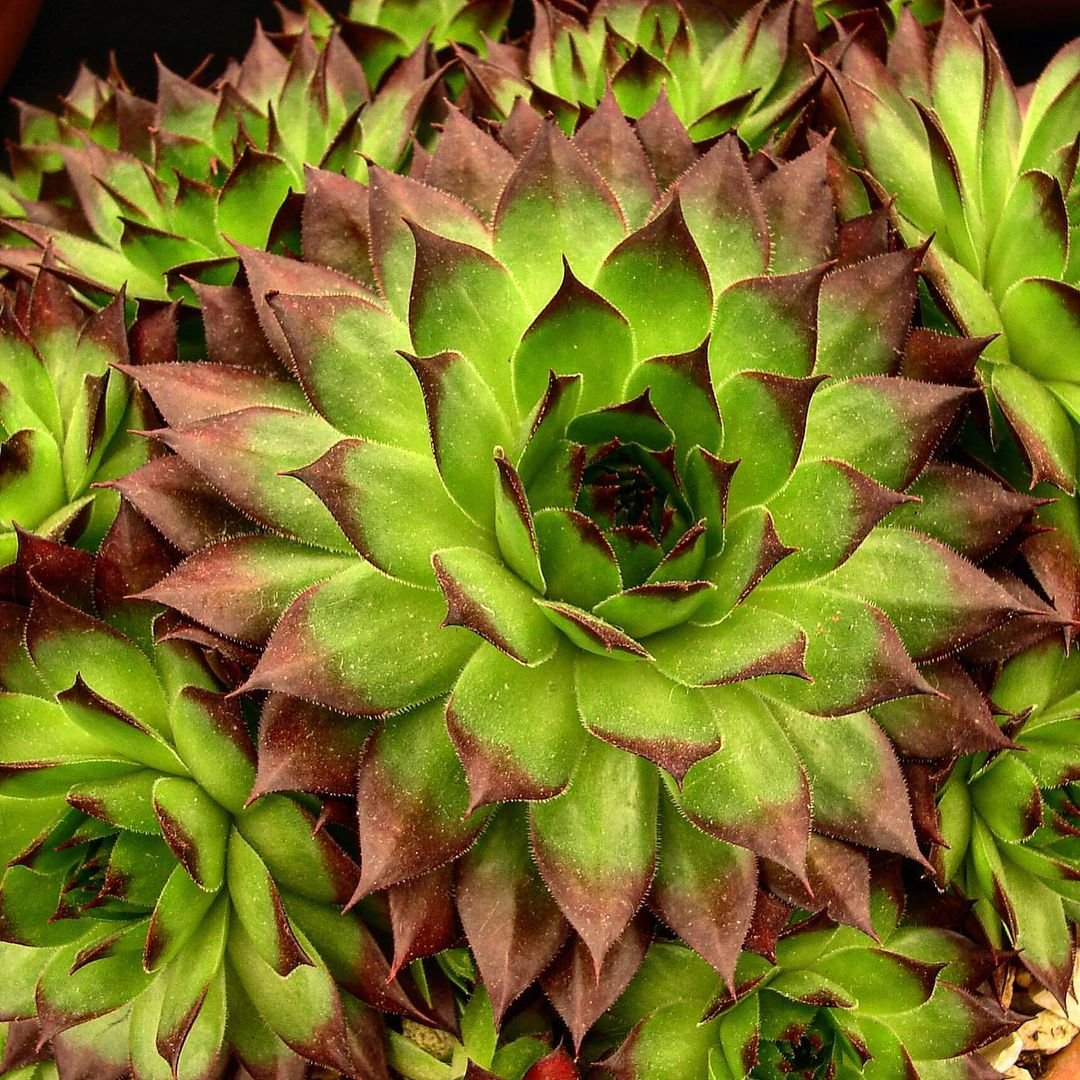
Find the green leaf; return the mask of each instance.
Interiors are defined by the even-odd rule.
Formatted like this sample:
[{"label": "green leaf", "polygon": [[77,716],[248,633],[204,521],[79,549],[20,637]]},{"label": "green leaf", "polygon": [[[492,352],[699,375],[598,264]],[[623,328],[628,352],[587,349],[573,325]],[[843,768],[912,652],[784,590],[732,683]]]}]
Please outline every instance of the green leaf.
[{"label": "green leaf", "polygon": [[41,975],[36,989],[37,1009],[41,1037],[46,1038],[79,1023],[105,1014],[135,998],[146,986],[151,978],[143,969],[137,946],[138,929],[128,932],[118,947],[92,962],[71,970],[83,950],[97,944],[94,932],[79,940],[56,951]]},{"label": "green leaf", "polygon": [[72,786],[67,796],[68,802],[84,812],[123,829],[149,835],[158,835],[159,824],[154,812],[152,800],[152,790],[160,775],[152,770],[142,769],[123,776],[79,783]]},{"label": "green leaf", "polygon": [[175,746],[197,782],[212,798],[229,812],[236,815],[242,809],[255,783],[254,748],[238,706],[221,695],[189,685],[174,699],[171,718]]},{"label": "green leaf", "polygon": [[[1074,350],[1080,346],[1080,288],[1066,282],[1033,276],[1015,282],[1001,299],[1001,316],[1008,338],[1010,355],[1014,362],[1039,379],[1076,381],[1080,371]],[[994,370],[995,393],[999,370]]]},{"label": "green leaf", "polygon": [[818,578],[838,566],[851,556],[874,527],[904,501],[904,497],[843,463],[826,459],[800,462],[787,485],[769,504],[785,543],[797,549],[777,570],[772,582]]},{"label": "green leaf", "polygon": [[0,814],[5,824],[4,834],[0,839],[0,866],[6,866],[25,853],[55,827],[66,812],[68,808],[62,793],[45,798],[12,798],[0,793]]},{"label": "green leaf", "polygon": [[[882,609],[898,631],[910,656],[923,660],[943,655],[997,627],[1018,610],[1018,604],[1002,587],[945,546],[919,534],[900,529],[880,529],[871,533],[846,563],[832,577],[828,586],[866,598]],[[904,567],[903,581],[897,577],[896,567]]]},{"label": "green leaf", "polygon": [[498,1038],[491,1002],[485,989],[481,986],[474,990],[461,1016],[461,1026],[462,1040],[469,1058],[484,1069],[490,1067],[497,1046]]},{"label": "green leaf", "polygon": [[117,754],[159,772],[183,775],[188,771],[165,738],[154,729],[143,724],[137,719],[98,695],[77,675],[73,686],[57,696],[71,720],[110,748],[110,754]]},{"label": "green leaf", "polygon": [[713,586],[705,581],[674,581],[665,583],[648,583],[617,593],[595,606],[594,612],[636,639],[641,639],[684,623],[704,602]]},{"label": "green leaf", "polygon": [[744,371],[760,371],[795,378],[809,377],[813,369],[817,344],[817,311],[821,272],[812,270],[798,274],[748,278],[734,283],[718,296],[709,348],[709,364],[714,384],[718,385],[733,374]]},{"label": "green leaf", "polygon": [[867,377],[827,383],[812,399],[803,452],[805,457],[835,459],[843,462],[887,487],[901,492],[913,481],[930,458],[970,391],[959,388],[898,378]]},{"label": "green leaf", "polygon": [[621,590],[622,580],[614,553],[598,527],[586,516],[574,510],[546,509],[536,513],[534,519],[541,570],[549,598],[589,609]]},{"label": "green leaf", "polygon": [[[636,1033],[629,1052],[631,1077],[663,1077],[667,1080],[700,1080],[707,1076],[708,1062],[716,1044],[716,1023],[699,1024],[702,1009],[700,1001],[666,1005],[647,1017]],[[741,1069],[735,1076],[744,1076]]]},{"label": "green leaf", "polygon": [[1069,417],[1046,387],[1019,365],[994,365],[991,376],[991,387],[997,401],[1020,442],[1031,469],[1034,483],[1046,480],[1069,492],[1075,489],[1078,467],[1077,450],[1074,426]]},{"label": "green leaf", "polygon": [[317,829],[315,817],[287,796],[271,794],[262,797],[238,815],[235,826],[265,864],[277,885],[308,899],[325,904],[343,905],[348,898],[355,880],[355,866],[325,829]]},{"label": "green leaf", "polygon": [[600,656],[624,660],[636,658],[651,659],[650,653],[633,638],[599,617],[567,603],[537,600],[536,603],[544,615],[577,647]]},{"label": "green leaf", "polygon": [[183,866],[176,866],[162,890],[152,914],[146,938],[143,958],[145,969],[150,972],[158,972],[179,954],[216,899],[217,894],[202,889],[193,880]]},{"label": "green leaf", "polygon": [[784,716],[784,727],[805,769],[814,798],[814,823],[824,834],[863,846],[897,852],[915,860],[921,859],[913,828],[907,783],[889,739],[865,712],[846,716],[825,718],[810,718],[798,713]]},{"label": "green leaf", "polygon": [[546,588],[540,564],[535,525],[527,496],[520,477],[501,448],[497,447],[494,457],[495,469],[494,483],[495,497],[495,531],[499,548],[506,563],[523,581],[542,595]]},{"label": "green leaf", "polygon": [[432,552],[438,548],[459,546],[490,547],[489,535],[463,512],[448,492],[430,454],[415,453],[364,440],[342,440],[313,464],[292,473],[321,498],[357,550],[372,564],[391,575],[420,586],[433,585]]},{"label": "green leaf", "polygon": [[[747,372],[732,377],[717,389],[717,400],[724,423],[723,455],[726,460],[740,462],[732,478],[728,502],[732,514],[745,507],[766,501],[787,481],[799,457],[807,424],[807,416],[821,380],[816,378],[797,379],[757,372]],[[759,437],[762,430],[770,431],[770,438],[765,442]]]},{"label": "green leaf", "polygon": [[[557,289],[563,270],[563,252],[569,258],[575,278],[587,284],[592,281],[603,259],[625,234],[625,221],[614,195],[581,152],[562,135],[551,121],[543,123],[502,193],[495,215],[494,253],[507,267],[534,309],[547,301]],[[541,248],[536,245],[537,235],[546,238]]]},{"label": "green leaf", "polygon": [[[531,805],[533,851],[541,874],[560,908],[585,942],[597,969],[640,905],[654,874],[658,778],[651,763],[591,738],[568,791],[555,799]],[[611,791],[621,792],[618,802],[611,801]]]},{"label": "green leaf", "polygon": [[48,763],[114,757],[108,740],[97,737],[70,719],[64,708],[55,702],[24,694],[0,693],[0,762],[7,765],[23,765],[35,762]]},{"label": "green leaf", "polygon": [[457,352],[445,352],[421,359],[413,358],[410,362],[419,380],[425,397],[432,448],[439,471],[451,495],[468,515],[486,529],[494,519],[493,491],[477,475],[477,465],[485,460],[496,445],[509,445],[511,438],[510,425],[489,384],[485,382],[473,364]]},{"label": "green leaf", "polygon": [[678,181],[679,200],[688,228],[708,270],[714,297],[734,281],[763,274],[768,266],[769,234],[763,206],[752,181],[735,138],[728,137],[723,139]]},{"label": "green leaf", "polygon": [[[229,925],[229,906],[225,897],[220,897],[202,919],[182,950],[159,977],[167,985],[157,1026],[156,1043],[158,1051],[175,1070],[201,1012],[208,1009],[207,1020],[213,1012],[224,1008],[222,971]],[[221,1011],[219,1024],[208,1026],[218,1027],[221,1038],[224,1034],[224,1015]]]},{"label": "green leaf", "polygon": [[516,284],[502,264],[478,248],[448,240],[413,226],[417,253],[409,310],[409,322],[415,351],[424,356],[458,348],[473,363],[501,406],[511,409],[510,374],[507,363],[529,319]]},{"label": "green leaf", "polygon": [[340,434],[317,415],[256,406],[159,433],[158,437],[178,454],[241,511],[263,525],[307,543],[334,550],[352,550],[336,522],[320,500],[293,476],[295,472],[321,457],[340,441]]},{"label": "green leaf", "polygon": [[417,379],[397,350],[407,350],[412,346],[406,325],[364,298],[345,295],[297,296],[281,294],[270,297],[270,306],[286,338],[302,384],[316,407],[336,429],[345,433],[424,453],[429,446],[423,399]]},{"label": "green leaf", "polygon": [[989,250],[986,281],[1000,304],[1011,286],[1023,278],[1060,279],[1065,270],[1068,254],[1068,218],[1063,195],[1058,181],[1045,173],[1032,171],[1019,177],[1003,210]]},{"label": "green leaf", "polygon": [[582,723],[595,735],[618,747],[649,759],[681,781],[686,772],[695,762],[719,749],[723,701],[705,692],[678,685],[646,661],[627,665],[582,652],[575,661],[575,687]]},{"label": "green leaf", "polygon": [[189,780],[169,777],[159,779],[153,789],[154,808],[160,823],[162,834],[178,860],[197,885],[209,892],[215,892],[223,886],[225,878],[226,842],[229,834],[229,816],[197,784]]},{"label": "green leaf", "polygon": [[265,864],[235,827],[229,831],[227,851],[227,878],[232,907],[256,951],[279,975],[286,976],[296,967],[311,962],[294,935],[276,886]]},{"label": "green leaf", "polygon": [[459,856],[472,845],[488,817],[487,810],[471,811],[468,786],[444,721],[444,702],[440,699],[388,720],[375,735],[361,763],[358,781],[358,814],[361,836],[361,877],[355,893],[356,899],[429,871]]},{"label": "green leaf", "polygon": [[922,249],[915,248],[877,256],[832,272],[822,282],[819,303],[816,371],[838,378],[889,374],[895,370],[907,338],[917,290],[916,269],[922,258]]},{"label": "green leaf", "polygon": [[[466,660],[477,648],[476,636],[458,628],[440,627],[447,608],[443,595],[435,590],[420,589],[394,580],[365,565],[360,565],[303,594],[283,616],[245,688],[273,689],[355,715],[377,716],[403,709],[449,690]],[[407,651],[384,648],[388,641],[408,641]]]},{"label": "green leaf", "polygon": [[676,682],[688,686],[716,686],[767,675],[784,675],[807,678],[804,663],[807,647],[807,637],[798,623],[787,617],[756,606],[747,601],[733,609],[725,618],[714,624],[703,626],[690,623],[649,639],[649,648],[656,659],[657,667]]},{"label": "green leaf", "polygon": [[714,454],[719,452],[722,430],[719,413],[709,374],[708,347],[703,346],[695,350],[675,355],[654,357],[637,366],[626,382],[627,397],[648,392],[650,400],[659,415],[674,434],[676,449],[680,462],[696,444]]},{"label": "green leaf", "polygon": [[651,894],[651,903],[661,918],[721,975],[730,988],[733,982],[736,962],[750,926],[757,895],[758,867],[752,852],[713,837],[688,822],[667,792],[661,798],[659,863]]},{"label": "green leaf", "polygon": [[1041,823],[1043,814],[1043,803],[1036,780],[1018,753],[1005,752],[995,757],[990,763],[968,786],[972,807],[995,836],[1003,840],[1017,842],[1028,838]]},{"label": "green leaf", "polygon": [[270,230],[278,211],[295,182],[292,170],[277,156],[260,152],[249,145],[241,155],[222,188],[218,201],[218,229],[228,239],[251,247],[262,248],[266,246]]},{"label": "green leaf", "polygon": [[447,726],[468,777],[472,805],[516,799],[546,799],[565,789],[586,741],[579,720],[573,691],[572,650],[564,646],[553,658],[528,669],[496,650],[482,647],[470,658],[454,688],[447,709]]},{"label": "green leaf", "polygon": [[1077,103],[1080,99],[1080,82],[1076,46],[1067,46],[1052,59],[1040,76],[1034,88],[1024,117],[1023,130],[1020,142],[1021,164],[1024,169],[1043,167],[1051,152],[1075,138],[1075,119]]},{"label": "green leaf", "polygon": [[635,356],[633,337],[626,317],[596,292],[580,283],[566,263],[560,287],[524,333],[512,360],[512,368],[515,397],[520,413],[532,408],[549,385],[551,372],[564,376],[580,374],[581,403],[573,413],[600,408],[620,400],[624,380],[630,372]]},{"label": "green leaf", "polygon": [[810,800],[806,777],[791,744],[766,705],[754,692],[741,687],[728,690],[730,703],[720,716],[723,745],[719,752],[692,766],[684,779],[680,805],[693,822],[712,836],[763,854],[803,877],[810,829]]},{"label": "green leaf", "polygon": [[[329,973],[320,964],[295,967],[288,976],[280,976],[260,958],[242,927],[234,926],[228,939],[228,955],[232,968],[230,979],[236,973],[244,991],[268,1028],[296,1053],[317,1063],[349,1073],[354,1069],[349,1049],[341,1000]],[[308,944],[301,939],[301,946],[310,952]]]},{"label": "green leaf", "polygon": [[159,734],[168,731],[165,699],[159,679],[147,657],[136,645],[103,623],[57,600],[41,590],[37,590],[26,629],[26,642],[37,670],[52,693],[68,691],[79,677],[103,700],[117,706],[147,728]]},{"label": "green leaf", "polygon": [[797,620],[800,626],[808,629],[805,668],[814,681],[799,685],[788,680],[777,691],[786,703],[805,711],[825,715],[838,715],[858,711],[895,698],[927,691],[927,685],[913,664],[897,632],[883,612],[872,604],[813,584],[770,588],[766,585],[755,591],[755,601]]},{"label": "green leaf", "polygon": [[432,556],[436,579],[446,598],[447,614],[444,625],[464,626],[522,664],[535,665],[551,657],[558,643],[558,636],[533,603],[536,593],[497,559],[475,548],[460,547],[437,550]]},{"label": "green leaf", "polygon": [[642,228],[625,239],[608,255],[596,279],[596,289],[626,317],[634,333],[638,356],[643,358],[685,352],[700,345],[710,330],[713,297],[708,271],[685,221],[677,194],[665,209]]}]

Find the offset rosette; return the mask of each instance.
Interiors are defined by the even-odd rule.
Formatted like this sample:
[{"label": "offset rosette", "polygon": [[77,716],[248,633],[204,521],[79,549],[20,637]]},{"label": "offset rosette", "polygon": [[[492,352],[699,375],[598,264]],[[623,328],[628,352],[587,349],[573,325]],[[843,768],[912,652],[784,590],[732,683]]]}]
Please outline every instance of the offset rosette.
[{"label": "offset rosette", "polygon": [[[97,487],[137,468],[148,460],[146,443],[129,432],[152,423],[152,411],[145,397],[115,366],[131,362],[122,296],[93,316],[75,303],[66,285],[47,267],[31,286],[0,294],[0,567],[15,558],[18,528],[96,548],[114,518],[120,501],[117,493]],[[150,316],[130,331],[131,345],[137,355],[142,341],[153,335],[159,321]]]},{"label": "offset rosette", "polygon": [[776,944],[776,967],[759,956],[745,953],[736,970],[737,993],[733,998],[709,967],[681,945],[655,944],[626,992],[596,1029],[598,1040],[625,1039],[600,1065],[601,1075],[627,1080],[663,1078],[692,1080],[707,1075],[722,1080],[828,1080],[833,1077],[989,1077],[993,1072],[974,1051],[1014,1027],[994,1002],[977,992],[993,964],[968,939],[953,931],[905,917],[901,902],[881,888],[873,896],[875,940],[849,927],[830,927],[817,917],[790,925]]},{"label": "offset rosette", "polygon": [[358,915],[340,915],[355,883],[356,867],[319,818],[317,802],[273,794],[251,802],[255,752],[238,702],[225,696],[199,651],[157,623],[162,640],[153,642],[155,606],[123,598],[164,566],[161,542],[128,509],[118,517],[97,558],[22,533],[18,563],[4,575],[5,602],[0,607],[0,817],[4,824],[0,855],[0,1018],[18,1021],[21,1035],[32,1026],[37,1049],[51,1043],[61,1074],[148,1079],[217,1077],[232,1054],[255,1078],[302,1074],[306,1060],[338,1069],[348,1075],[385,1076],[382,1020],[361,998],[385,1010],[420,1015],[395,982],[374,938]]},{"label": "offset rosette", "polygon": [[323,40],[336,31],[354,51],[371,83],[375,85],[394,60],[412,54],[427,38],[437,50],[458,43],[482,53],[490,41],[498,41],[505,33],[513,0],[352,0],[343,16],[334,18],[315,0],[301,0],[298,12],[280,8],[283,36],[300,37],[308,30],[317,40]]},{"label": "offset rosette", "polygon": [[981,18],[971,26],[951,1],[934,38],[905,10],[885,67],[856,41],[846,53],[837,80],[857,147],[882,194],[894,198],[893,219],[910,245],[935,236],[925,266],[949,316],[968,334],[995,336],[978,367],[981,384],[1022,447],[1034,478],[1073,492],[1078,472],[1075,426],[1080,415],[1080,288],[1080,247],[1075,243],[1080,214],[1077,162],[1080,137],[1080,50],[1074,42],[1055,57],[1030,93],[1030,107],[1023,109],[991,35]]},{"label": "offset rosette", "polygon": [[[729,978],[763,891],[864,926],[868,919],[867,847],[921,859],[901,762],[1001,745],[1000,732],[967,707],[976,690],[946,655],[1009,619],[1021,606],[957,551],[980,557],[1030,516],[1034,503],[967,469],[931,462],[972,392],[927,378],[970,369],[979,344],[910,330],[920,252],[880,253],[872,218],[839,227],[828,193],[824,144],[753,182],[734,138],[719,142],[662,195],[642,146],[609,100],[571,139],[528,113],[502,128],[502,144],[456,116],[419,182],[374,169],[370,186],[321,202],[322,225],[371,237],[371,263],[350,256],[358,277],[244,250],[250,295],[226,289],[219,302],[267,334],[262,373],[221,363],[144,366],[137,373],[170,425],[156,435],[179,456],[129,477],[124,490],[171,536],[188,526],[155,495],[162,484],[209,484],[264,529],[203,547],[147,594],[228,636],[266,647],[246,689],[271,691],[263,716],[264,784],[358,793],[362,871],[357,897],[377,889],[422,887],[448,898],[448,864],[458,858],[456,904],[499,1013],[576,931],[561,962],[568,985],[593,976],[582,955],[632,973],[644,944],[632,916],[644,900]],[[303,749],[314,725],[327,740],[329,769]]]},{"label": "offset rosette", "polygon": [[1010,747],[993,754],[978,754],[960,759],[943,788],[938,800],[943,843],[932,856],[943,880],[975,900],[975,910],[992,943],[998,948],[1017,947],[1021,963],[1063,1002],[1069,989],[1075,960],[1074,926],[1080,919],[1080,790],[1080,659],[1074,651],[1066,655],[1059,642],[1050,639],[1012,659],[1000,672],[991,694],[993,707],[1004,717],[1004,731],[1012,741]]},{"label": "offset rosette", "polygon": [[235,266],[229,240],[260,247],[294,232],[288,197],[307,188],[309,169],[317,166],[334,173],[364,178],[367,159],[395,169],[402,161],[418,129],[422,111],[440,77],[429,68],[430,50],[423,41],[387,73],[390,57],[370,83],[354,52],[329,28],[318,45],[306,31],[277,47],[258,26],[249,52],[209,88],[175,74],[159,63],[157,100],[135,97],[115,72],[103,80],[83,70],[58,115],[23,105],[19,145],[12,150],[12,178],[0,178],[0,210],[6,217],[4,264],[29,275],[48,244],[61,267],[88,287],[114,292],[124,285],[132,298],[192,297],[180,274],[211,284],[231,280]]},{"label": "offset rosette", "polygon": [[519,96],[573,125],[575,118],[596,108],[609,85],[625,115],[636,119],[649,115],[641,134],[658,137],[662,115],[674,110],[694,141],[706,140],[736,128],[745,140],[756,145],[787,125],[811,97],[819,81],[809,56],[821,46],[812,2],[791,0],[776,4],[737,5],[669,0],[606,0],[579,7],[543,1],[534,5],[534,24],[522,47],[499,46],[484,60],[458,50],[474,99],[506,117]]}]

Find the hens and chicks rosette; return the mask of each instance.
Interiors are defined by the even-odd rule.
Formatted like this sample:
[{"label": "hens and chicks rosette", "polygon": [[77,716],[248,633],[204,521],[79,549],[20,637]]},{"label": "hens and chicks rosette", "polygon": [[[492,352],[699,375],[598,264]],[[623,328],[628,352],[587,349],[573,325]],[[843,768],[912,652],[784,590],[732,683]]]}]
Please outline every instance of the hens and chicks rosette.
[{"label": "hens and chicks rosette", "polygon": [[[15,232],[34,243],[3,254],[21,284],[6,302],[2,339],[19,382],[5,385],[3,499],[14,494],[3,612],[5,871],[0,896],[4,945],[19,966],[2,1011],[52,1042],[62,1077],[92,1054],[140,1077],[216,1075],[232,1058],[257,1077],[293,1075],[307,1060],[362,1076],[386,1074],[378,1009],[453,1027],[420,966],[401,988],[388,977],[466,937],[485,989],[472,993],[495,1025],[538,978],[578,1047],[642,965],[657,918],[691,947],[657,945],[633,985],[671,986],[672,1025],[638,1027],[605,1065],[614,1076],[660,1077],[657,1055],[682,1041],[717,1076],[982,1076],[974,1050],[1008,1023],[970,993],[986,972],[952,931],[899,927],[901,903],[871,882],[884,852],[961,886],[998,949],[1031,936],[1029,967],[1055,988],[1072,953],[1075,747],[1067,694],[1030,701],[1039,661],[1013,661],[993,700],[1013,717],[999,726],[957,655],[970,646],[993,663],[1069,622],[1003,566],[1032,540],[1040,500],[1010,489],[955,441],[978,400],[975,368],[986,342],[926,330],[916,314],[925,245],[903,250],[828,138],[789,127],[783,156],[689,130],[672,89],[629,111],[616,85],[550,120],[519,97],[498,123],[469,117],[516,53],[483,40],[457,72],[432,67],[426,37],[389,30],[375,4],[341,29],[288,22],[279,47],[263,36],[232,80],[198,94],[167,78],[157,105],[137,104],[114,79],[30,153]],[[409,149],[410,130],[437,87],[464,87],[463,110],[442,103],[429,150]],[[94,129],[131,139],[134,115],[174,116],[148,149],[99,147]],[[663,4],[621,4],[658,33],[621,60],[673,45]],[[123,296],[90,315],[72,301],[66,282],[98,300],[127,281],[141,316],[125,333]],[[651,991],[632,992],[607,1029],[624,1035],[658,1007]],[[364,119],[383,102],[385,165],[410,164],[408,178],[380,166]],[[95,546],[115,511],[117,490],[129,500],[95,558],[22,530]],[[499,16],[476,4],[442,12],[449,33]],[[542,1063],[518,1056],[506,1076],[574,1068],[561,1050]],[[159,179],[163,153],[223,180]],[[1061,899],[1034,922],[1025,899],[1039,889]],[[36,197],[60,177],[73,195],[62,208]],[[1010,764],[1041,730],[1044,763]],[[191,312],[164,304],[171,287],[204,321],[193,343]],[[933,788],[958,757],[938,822]],[[359,835],[341,828],[343,800],[355,796]],[[855,48],[840,29],[830,78]],[[396,954],[388,965],[377,941],[389,919]],[[390,50],[368,70],[362,42]],[[897,982],[894,1001],[872,989],[884,977]],[[196,205],[197,233],[175,215]],[[693,44],[693,19],[671,23]]]},{"label": "hens and chicks rosette", "polygon": [[[645,901],[729,980],[750,928],[800,904],[869,930],[868,848],[921,859],[904,772],[907,761],[1004,747],[1008,739],[969,702],[978,693],[948,654],[1034,607],[984,574],[946,542],[983,554],[1032,515],[1036,503],[965,467],[931,460],[963,412],[978,344],[911,328],[921,251],[883,251],[883,222],[872,214],[838,228],[827,179],[826,143],[779,167],[756,158],[757,182],[733,138],[700,155],[673,116],[668,128],[687,159],[678,181],[663,193],[630,126],[609,98],[572,139],[524,109],[493,137],[456,115],[419,179],[372,170],[368,187],[325,176],[310,194],[309,264],[242,249],[248,290],[230,290],[236,320],[258,318],[268,344],[260,356],[129,368],[168,422],[155,436],[178,455],[166,478],[212,487],[251,521],[246,533],[200,548],[148,593],[218,634],[264,649],[244,689],[268,691],[260,735],[272,752],[266,784],[305,783],[326,794],[358,793],[361,872],[356,899],[381,889],[453,899],[498,1014],[553,961],[630,976],[646,944],[633,916]],[[184,530],[183,507],[159,497],[165,458],[119,484],[166,535]],[[332,268],[340,236],[369,238],[348,253],[350,276]],[[310,760],[314,730],[327,763]],[[984,502],[1009,510],[978,519]]]}]

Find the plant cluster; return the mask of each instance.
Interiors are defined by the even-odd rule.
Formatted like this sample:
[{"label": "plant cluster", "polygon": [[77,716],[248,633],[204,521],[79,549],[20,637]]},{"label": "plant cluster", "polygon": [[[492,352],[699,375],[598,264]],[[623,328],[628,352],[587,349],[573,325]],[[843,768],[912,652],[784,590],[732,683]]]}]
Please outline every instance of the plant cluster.
[{"label": "plant cluster", "polygon": [[998,1000],[1003,966],[1015,959],[1062,1001],[1072,980],[1080,899],[1080,536],[1076,481],[1080,48],[1065,48],[1030,92],[1016,91],[979,14],[944,5],[793,0],[538,0],[523,29],[500,0],[356,0],[340,17],[307,0],[212,81],[160,70],[156,100],[84,71],[56,114],[26,106],[0,189],[0,1057],[0,1074],[27,1080],[285,1080],[331,1075],[370,1080],[783,1080],[978,1080],[996,1075],[978,1052],[1018,1022]]}]

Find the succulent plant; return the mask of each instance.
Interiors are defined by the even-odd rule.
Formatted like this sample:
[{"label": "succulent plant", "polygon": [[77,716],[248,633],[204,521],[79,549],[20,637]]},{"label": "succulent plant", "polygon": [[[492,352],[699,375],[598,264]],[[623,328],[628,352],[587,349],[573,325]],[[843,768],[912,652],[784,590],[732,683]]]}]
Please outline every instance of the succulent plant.
[{"label": "succulent plant", "polygon": [[708,966],[681,944],[655,943],[630,987],[597,1029],[601,1033],[625,1037],[625,1042],[600,1065],[599,1074],[623,1080],[694,1080],[707,1076],[712,1080],[847,1080],[851,1078],[973,1078],[999,1075],[973,1052],[1012,1027],[995,1003],[972,992],[985,978],[989,966],[972,943],[957,932],[902,919],[901,903],[884,891],[874,891],[874,940],[854,928],[829,926],[819,918],[795,920],[776,945],[775,967],[759,955],[743,954],[736,972],[737,993],[734,998]]},{"label": "succulent plant", "polygon": [[[813,5],[807,0],[786,0],[780,4],[732,5],[672,0],[607,0],[581,7],[544,1],[534,4],[534,21],[525,44],[519,48],[500,44],[483,60],[457,50],[477,99],[507,117],[516,98],[525,97],[569,123],[599,105],[609,84],[622,111],[633,119],[674,110],[696,141],[707,140],[736,127],[746,141],[759,145],[789,121],[809,98],[818,79],[806,49],[819,45]],[[640,134],[660,136],[655,123],[647,122]]]},{"label": "succulent plant", "polygon": [[[14,560],[17,544],[16,527],[49,536],[66,538],[96,549],[115,515],[120,498],[115,492],[94,487],[132,471],[148,459],[146,442],[128,432],[151,424],[152,411],[146,399],[115,366],[132,360],[122,296],[96,314],[90,314],[75,303],[66,285],[48,269],[30,286],[0,296],[0,567]],[[136,351],[149,339],[159,321],[149,316],[130,335]]]},{"label": "succulent plant", "polygon": [[368,159],[396,168],[419,127],[419,115],[438,77],[427,72],[427,46],[419,45],[372,92],[359,62],[337,33],[330,33],[319,49],[308,32],[289,41],[283,54],[259,28],[243,62],[232,62],[211,89],[177,75],[158,63],[158,98],[152,102],[133,95],[115,71],[105,80],[83,70],[58,115],[22,105],[20,143],[12,148],[12,176],[0,189],[0,210],[7,216],[8,236],[22,243],[3,252],[3,263],[30,274],[48,245],[58,264],[85,287],[114,291],[124,285],[132,298],[192,297],[179,280],[180,273],[208,283],[229,282],[235,272],[234,242],[257,246],[287,242],[291,228],[288,195],[307,189],[307,168],[317,166],[351,176],[364,176]]},{"label": "succulent plant", "polygon": [[[216,491],[247,517],[238,535],[201,546],[148,594],[225,637],[265,648],[245,690],[269,692],[260,732],[266,783],[358,796],[362,876],[356,894],[422,888],[455,903],[498,1016],[574,936],[544,979],[579,1037],[600,998],[581,1004],[596,965],[609,1002],[643,956],[646,940],[630,920],[644,899],[728,979],[754,918],[800,903],[867,926],[867,848],[921,859],[902,762],[994,748],[1002,734],[970,708],[974,687],[951,661],[939,659],[1027,609],[942,540],[979,557],[1029,518],[1034,501],[944,462],[927,467],[972,393],[951,378],[967,379],[979,345],[910,328],[920,251],[885,252],[880,216],[839,227],[828,195],[824,144],[754,182],[733,138],[696,160],[662,197],[641,145],[609,97],[571,141],[551,122],[519,110],[499,142],[454,113],[421,181],[372,168],[370,187],[340,180],[315,219],[321,235],[371,237],[321,266],[243,250],[248,291],[228,288],[205,312],[211,361],[132,369],[169,424],[156,437],[176,452],[165,486]],[[119,485],[168,537],[189,527],[183,504],[160,494],[163,465],[141,470]],[[258,319],[269,343],[238,366],[211,330]]]},{"label": "succulent plant", "polygon": [[108,534],[97,557],[21,533],[18,562],[4,573],[0,625],[0,808],[3,820],[0,891],[0,1019],[36,1022],[39,1047],[50,1041],[63,1075],[196,1079],[216,1076],[231,1054],[256,1078],[302,1075],[305,1060],[366,1077],[385,1076],[382,1019],[361,997],[386,1010],[424,1016],[389,974],[389,965],[359,914],[340,914],[354,887],[356,867],[313,804],[274,793],[252,800],[255,750],[238,700],[227,697],[201,651],[145,601],[124,599],[162,571],[167,554],[159,538],[127,508]]},{"label": "succulent plant", "polygon": [[1000,949],[1015,947],[1028,970],[1063,1002],[1070,984],[1076,952],[1072,927],[1080,920],[1080,793],[1076,783],[1080,778],[1080,657],[1075,650],[1066,655],[1059,641],[1048,640],[1014,658],[1001,670],[991,694],[994,707],[1004,716],[1004,729],[1013,741],[1012,748],[960,758],[939,795],[942,841],[933,856],[943,879],[975,902],[975,911],[991,940]]},{"label": "succulent plant", "polygon": [[951,2],[935,37],[904,12],[885,67],[856,40],[845,54],[837,80],[854,137],[851,153],[860,155],[884,198],[895,197],[891,214],[906,242],[915,245],[934,235],[925,267],[947,313],[965,333],[996,336],[988,345],[979,366],[979,380],[1024,449],[1035,481],[1046,480],[1071,493],[1079,473],[1075,429],[1080,416],[1080,378],[1071,359],[1080,351],[1080,244],[1080,185],[1077,181],[1077,157],[1080,147],[1080,44],[1066,45],[1042,74],[1025,108],[1006,71],[991,33],[980,18],[971,26]]}]

